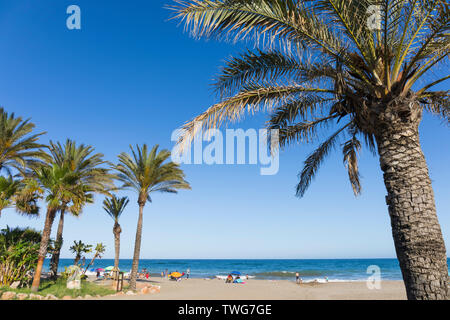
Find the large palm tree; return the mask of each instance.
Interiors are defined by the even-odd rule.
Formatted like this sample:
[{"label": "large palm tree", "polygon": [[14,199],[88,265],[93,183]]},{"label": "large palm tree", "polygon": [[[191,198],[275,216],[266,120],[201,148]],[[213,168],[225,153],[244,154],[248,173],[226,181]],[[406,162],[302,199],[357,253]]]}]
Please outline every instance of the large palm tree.
[{"label": "large palm tree", "polygon": [[106,198],[103,202],[103,208],[107,213],[114,221],[113,231],[115,243],[115,258],[114,266],[117,270],[119,265],[120,247],[120,234],[122,231],[121,227],[119,223],[119,219],[125,208],[129,202],[129,199],[126,197],[117,197],[116,195],[112,195],[110,198]]},{"label": "large palm tree", "polygon": [[38,263],[35,272],[32,287],[32,291],[38,291],[43,263],[46,255],[50,237],[51,230],[56,213],[60,208],[62,203],[66,201],[68,206],[70,198],[70,210],[77,212],[86,200],[85,197],[85,191],[77,185],[79,177],[66,165],[62,166],[46,164],[33,169],[33,176],[39,184],[45,195],[45,200],[47,204],[47,211],[40,245]]},{"label": "large palm tree", "polygon": [[448,74],[437,73],[437,78],[430,80],[428,74],[442,63],[448,62],[450,11],[448,2],[441,0],[242,0],[179,0],[173,8],[176,15],[196,37],[213,37],[223,39],[253,39],[258,49],[245,52],[228,60],[215,84],[220,101],[185,125],[185,133],[178,142],[183,151],[200,129],[216,127],[227,120],[238,120],[247,110],[251,113],[260,110],[271,112],[268,128],[279,130],[279,147],[294,142],[317,142],[317,132],[327,126],[336,129],[306,160],[297,188],[297,195],[302,197],[324,158],[343,140],[343,156],[354,192],[358,194],[361,190],[357,161],[361,137],[369,149],[378,154],[388,195],[386,199],[390,216],[395,247],[409,299],[445,299],[448,295],[448,272],[445,246],[437,217],[433,192],[426,162],[420,145],[418,128],[424,111],[441,116],[449,124],[449,92],[434,90],[435,86],[450,78]]},{"label": "large palm tree", "polygon": [[[65,153],[57,148],[64,148],[59,144],[52,144],[48,162],[32,169],[31,176],[39,185],[43,191],[47,205],[47,213],[40,247],[38,264],[34,276],[32,287],[32,291],[38,291],[42,267],[47,251],[51,230],[55,216],[58,211],[62,211],[64,217],[64,212],[69,212],[76,216],[79,215],[82,209],[87,203],[91,203],[93,198],[93,194],[97,192],[104,192],[106,187],[111,183],[113,175],[109,174],[107,169],[99,167],[100,165],[106,163],[101,160],[101,155],[92,155],[91,157],[96,160],[88,160],[89,155],[92,151],[91,147],[80,147],[85,153],[73,152],[78,156],[84,153],[83,161],[76,160],[70,161],[70,152]],[[76,149],[74,143],[68,141],[65,148],[73,147]],[[55,247],[59,247],[58,241],[62,243],[62,235],[55,243]]]},{"label": "large palm tree", "polygon": [[138,196],[139,214],[135,242],[135,246],[131,273],[130,282],[130,290],[136,290],[136,281],[139,262],[142,232],[143,218],[143,210],[147,201],[151,201],[150,195],[155,192],[172,193],[177,193],[177,189],[190,189],[189,183],[184,180],[184,174],[179,165],[171,161],[166,162],[170,157],[171,153],[167,150],[162,150],[158,152],[158,144],[149,151],[145,143],[142,148],[136,145],[136,151],[130,146],[132,156],[126,153],[122,153],[118,156],[119,162],[115,169],[119,172],[118,177],[119,181],[123,182],[123,188],[129,188],[136,192]]},{"label": "large palm tree", "polygon": [[[49,145],[49,149],[53,162],[61,166],[67,165],[79,178],[78,184],[83,186],[86,191],[86,202],[91,202],[92,193],[97,193],[108,194],[108,192],[113,186],[113,175],[109,173],[108,168],[103,167],[109,163],[103,160],[103,154],[98,153],[94,153],[94,147],[82,144],[78,145],[73,140],[67,139],[64,145],[50,141]],[[60,215],[56,237],[55,246],[51,260],[51,268],[52,277],[56,278],[59,262],[60,252],[63,242],[64,217],[67,210],[67,202],[62,202],[59,209]],[[73,216],[79,216],[81,211],[72,211]]]},{"label": "large palm tree", "polygon": [[40,136],[46,133],[45,132],[32,134],[32,132],[36,126],[28,120],[24,120],[20,117],[15,117],[14,113],[9,114],[2,108],[0,108],[0,170],[4,169],[9,172],[14,168],[23,171],[26,167],[37,163],[40,159],[45,158],[45,154],[42,150],[45,146],[37,142]]}]

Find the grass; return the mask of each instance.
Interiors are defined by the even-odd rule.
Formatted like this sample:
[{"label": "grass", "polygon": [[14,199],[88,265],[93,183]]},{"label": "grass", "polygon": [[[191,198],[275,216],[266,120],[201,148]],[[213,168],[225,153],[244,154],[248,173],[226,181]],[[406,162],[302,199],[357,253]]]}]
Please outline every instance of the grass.
[{"label": "grass", "polygon": [[70,296],[73,298],[80,296],[84,296],[89,295],[94,296],[98,295],[103,296],[115,293],[115,291],[111,289],[98,285],[88,281],[81,281],[81,289],[67,289],[65,280],[60,278],[56,280],[42,280],[40,287],[38,292],[32,292],[30,288],[13,289],[9,287],[0,287],[0,295],[7,291],[30,294],[32,293],[40,295],[44,297],[49,294],[53,295],[59,298],[66,296]]}]

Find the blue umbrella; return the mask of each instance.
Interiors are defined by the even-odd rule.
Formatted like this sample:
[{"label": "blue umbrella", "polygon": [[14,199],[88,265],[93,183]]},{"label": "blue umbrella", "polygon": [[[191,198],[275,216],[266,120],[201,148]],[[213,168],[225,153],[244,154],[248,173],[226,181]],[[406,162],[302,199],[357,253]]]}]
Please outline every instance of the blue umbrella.
[{"label": "blue umbrella", "polygon": [[238,271],[232,271],[231,274],[234,275],[240,275],[242,274]]}]

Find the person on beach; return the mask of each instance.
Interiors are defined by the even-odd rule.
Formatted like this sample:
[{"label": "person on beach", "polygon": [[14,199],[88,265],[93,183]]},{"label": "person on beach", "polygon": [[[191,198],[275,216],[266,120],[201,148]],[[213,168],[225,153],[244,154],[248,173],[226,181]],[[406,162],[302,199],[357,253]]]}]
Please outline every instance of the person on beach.
[{"label": "person on beach", "polygon": [[162,271],[161,274],[161,278],[164,278],[164,271]]},{"label": "person on beach", "polygon": [[233,279],[232,275],[230,274],[229,274],[226,279],[226,282],[224,283],[232,283]]},{"label": "person on beach", "polygon": [[165,271],[165,276],[169,277],[168,276],[168,273],[169,275],[168,270],[167,268]]},{"label": "person on beach", "polygon": [[296,283],[299,284],[300,284],[300,276],[298,272],[296,272],[295,276],[296,274]]},{"label": "person on beach", "polygon": [[147,281],[149,278],[149,272],[147,272],[146,275],[145,274]]},{"label": "person on beach", "polygon": [[188,267],[186,274],[187,279],[189,279],[190,274],[190,270]]}]

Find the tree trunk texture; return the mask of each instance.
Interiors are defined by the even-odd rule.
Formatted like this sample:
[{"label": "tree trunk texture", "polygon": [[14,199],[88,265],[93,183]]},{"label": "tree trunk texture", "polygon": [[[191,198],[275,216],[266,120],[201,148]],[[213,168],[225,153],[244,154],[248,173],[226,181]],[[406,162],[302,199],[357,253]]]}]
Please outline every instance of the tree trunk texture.
[{"label": "tree trunk texture", "polygon": [[55,249],[52,255],[51,262],[51,277],[56,280],[58,269],[60,256],[60,252],[63,244],[63,232],[64,222],[65,210],[61,210],[60,214],[60,218],[58,226],[55,245]]},{"label": "tree trunk texture", "polygon": [[137,227],[135,243],[135,247],[133,259],[132,266],[130,281],[130,289],[132,290],[136,290],[136,284],[139,262],[140,251],[141,243],[142,232],[143,216],[143,212],[144,204],[139,203],[139,215]]},{"label": "tree trunk texture", "polygon": [[40,281],[43,263],[46,255],[51,232],[52,225],[55,217],[56,210],[49,208],[47,211],[44,227],[42,234],[38,256],[38,261],[33,280],[31,289],[33,292],[37,292],[39,288]]},{"label": "tree trunk texture", "polygon": [[115,245],[115,260],[114,265],[115,269],[118,269],[119,265],[120,249],[120,235],[121,231],[122,231],[119,223],[115,222],[115,224],[113,228],[114,237]]},{"label": "tree trunk texture", "polygon": [[[393,236],[395,247],[407,293],[408,300],[434,300],[448,298],[448,271],[445,245],[436,213],[434,195],[425,158],[420,145],[418,128],[421,118],[421,112],[416,109],[395,115],[390,114],[385,117],[385,121],[376,134],[379,157],[387,193],[386,201],[390,216]],[[404,110],[411,110],[411,106],[405,106]]]}]

